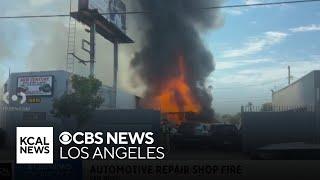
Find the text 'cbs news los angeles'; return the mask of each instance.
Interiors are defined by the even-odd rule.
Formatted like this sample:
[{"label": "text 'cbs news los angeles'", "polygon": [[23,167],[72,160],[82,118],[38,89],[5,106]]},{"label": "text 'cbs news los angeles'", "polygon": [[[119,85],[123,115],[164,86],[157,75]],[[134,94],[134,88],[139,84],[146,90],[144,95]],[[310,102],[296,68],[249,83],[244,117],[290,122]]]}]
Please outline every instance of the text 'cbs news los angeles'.
[{"label": "text 'cbs news los angeles'", "polygon": [[155,146],[155,136],[153,132],[74,132],[76,133],[64,132],[60,133],[58,141],[54,141],[53,134],[53,127],[17,127],[17,164],[52,164],[54,159],[56,159],[53,146],[54,142],[59,142],[58,149],[59,147],[59,155],[58,159],[65,160],[109,160],[107,159],[116,160],[160,160],[165,158],[165,148]]}]

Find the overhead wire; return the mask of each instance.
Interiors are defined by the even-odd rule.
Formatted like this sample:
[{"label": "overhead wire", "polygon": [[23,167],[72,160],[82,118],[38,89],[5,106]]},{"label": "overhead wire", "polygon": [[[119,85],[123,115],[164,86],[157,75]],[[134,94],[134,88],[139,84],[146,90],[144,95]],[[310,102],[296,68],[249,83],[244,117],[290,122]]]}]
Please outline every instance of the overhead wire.
[{"label": "overhead wire", "polygon": [[[242,4],[228,5],[220,6],[200,7],[190,8],[186,10],[209,10],[218,9],[237,8],[253,7],[262,6],[281,5],[290,4],[305,3],[320,2],[320,0],[296,0],[294,1],[288,1],[272,2],[260,3]],[[0,19],[21,19],[40,18],[51,18],[64,17],[68,17],[71,15],[69,14],[45,14],[41,15],[25,15],[5,16],[0,16]],[[101,13],[103,15],[125,14],[129,15],[132,14],[150,14],[154,12],[151,10],[142,10],[140,11],[130,11]]]}]

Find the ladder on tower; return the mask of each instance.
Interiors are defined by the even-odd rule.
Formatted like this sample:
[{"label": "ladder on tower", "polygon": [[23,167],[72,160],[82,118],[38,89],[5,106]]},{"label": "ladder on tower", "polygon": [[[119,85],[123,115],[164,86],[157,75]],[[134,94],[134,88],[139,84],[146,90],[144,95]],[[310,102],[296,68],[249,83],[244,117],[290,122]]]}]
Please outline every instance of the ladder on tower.
[{"label": "ladder on tower", "polygon": [[[77,24],[75,19],[70,16],[69,21],[68,39],[67,50],[67,58],[66,67],[66,71],[73,74],[75,69],[75,58],[74,56],[75,52],[76,38],[76,34]],[[70,13],[71,11],[71,0],[70,2]]]}]

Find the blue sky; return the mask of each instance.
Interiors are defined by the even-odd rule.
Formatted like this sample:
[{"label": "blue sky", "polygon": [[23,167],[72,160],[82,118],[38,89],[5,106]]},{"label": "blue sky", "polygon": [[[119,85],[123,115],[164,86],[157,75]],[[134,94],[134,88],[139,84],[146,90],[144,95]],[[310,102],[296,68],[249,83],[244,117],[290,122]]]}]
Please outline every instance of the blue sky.
[{"label": "blue sky", "polygon": [[[202,33],[202,38],[208,49],[215,55],[216,70],[208,78],[208,85],[214,86],[214,107],[219,114],[240,112],[240,106],[251,102],[256,105],[271,101],[271,89],[277,90],[287,84],[287,66],[291,65],[294,81],[313,70],[320,69],[320,2],[274,6],[226,9],[222,10],[223,24],[218,28]],[[0,71],[3,75],[1,79],[2,83],[6,79],[9,67],[14,72],[36,70],[63,69],[65,60],[66,38],[68,18],[57,18],[55,19],[11,20],[0,20],[2,38],[0,42]],[[4,2],[0,9],[0,15],[43,14],[68,13],[68,0],[13,0]],[[223,4],[237,4],[267,2],[278,2],[282,0],[228,0]],[[127,72],[123,67],[128,68],[128,61],[121,61],[120,78],[129,80]],[[130,51],[122,52],[121,58],[131,58]],[[107,77],[103,74],[97,75],[101,77]],[[98,68],[108,65],[97,65]],[[127,81],[122,80],[122,85]],[[106,51],[102,47],[100,51]]]},{"label": "blue sky", "polygon": [[[320,68],[320,3],[308,3],[304,4],[295,4],[276,6],[258,7],[231,9],[227,9],[223,10],[224,20],[224,25],[217,30],[204,33],[202,36],[205,43],[215,56],[216,70],[209,78],[207,82],[215,88],[213,92],[215,100],[214,104],[217,112],[222,113],[234,113],[240,111],[240,106],[250,102],[258,106],[265,102],[271,102],[271,89],[276,90],[287,85],[287,66],[290,65],[292,70],[293,79],[296,80],[310,71]],[[236,1],[229,1],[225,4],[269,2],[279,2],[279,0],[267,1],[245,1],[240,0]]]}]

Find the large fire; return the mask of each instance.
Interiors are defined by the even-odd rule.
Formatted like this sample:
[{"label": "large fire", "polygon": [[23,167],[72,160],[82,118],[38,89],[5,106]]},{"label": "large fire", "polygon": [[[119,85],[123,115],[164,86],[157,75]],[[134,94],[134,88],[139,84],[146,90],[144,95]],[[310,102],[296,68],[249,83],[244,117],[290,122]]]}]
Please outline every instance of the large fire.
[{"label": "large fire", "polygon": [[198,114],[201,110],[200,104],[192,93],[191,88],[187,82],[185,60],[181,54],[178,59],[178,67],[177,72],[178,70],[179,75],[168,80],[160,86],[161,88],[158,94],[154,97],[149,98],[144,104],[145,107],[155,109],[160,109],[161,113],[167,115],[167,118],[176,122],[176,123],[180,123],[181,121],[185,120],[185,113],[193,113]]}]

